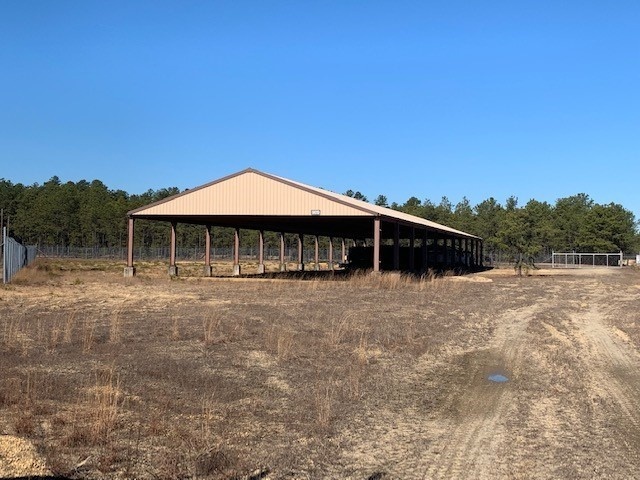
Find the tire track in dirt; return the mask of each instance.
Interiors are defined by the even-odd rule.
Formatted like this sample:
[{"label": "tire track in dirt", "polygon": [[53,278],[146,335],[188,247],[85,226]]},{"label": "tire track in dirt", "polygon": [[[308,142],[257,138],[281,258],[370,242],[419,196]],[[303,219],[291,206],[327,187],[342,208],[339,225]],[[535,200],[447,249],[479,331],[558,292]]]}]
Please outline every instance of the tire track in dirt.
[{"label": "tire track in dirt", "polygon": [[636,448],[640,443],[640,413],[637,408],[637,402],[640,396],[640,357],[635,349],[625,341],[625,335],[611,324],[611,315],[600,305],[606,305],[607,298],[601,295],[586,310],[572,313],[572,321],[577,330],[575,335],[587,353],[581,360],[589,378],[589,388],[618,412],[606,412],[611,417],[620,416],[623,420],[618,419],[615,423],[623,431],[621,437],[628,448]]},{"label": "tire track in dirt", "polygon": [[[454,339],[438,351],[424,354],[413,366],[388,372],[398,377],[397,390],[383,405],[372,404],[358,420],[358,425],[346,431],[351,447],[341,458],[354,478],[364,478],[372,472],[384,472],[389,479],[594,478],[640,478],[640,412],[635,412],[640,393],[640,355],[631,338],[615,326],[620,318],[634,318],[628,305],[623,313],[617,303],[620,281],[613,278],[610,291],[605,291],[598,278],[586,278],[578,282],[543,279],[512,288],[517,297],[505,310],[488,308],[468,326],[477,329],[476,343],[461,343]],[[490,373],[504,373],[511,381],[502,384],[489,382],[487,378]]]},{"label": "tire track in dirt", "polygon": [[[502,441],[504,428],[501,424],[513,402],[513,394],[510,382],[514,381],[523,367],[524,359],[523,352],[527,345],[527,326],[542,305],[536,304],[503,313],[497,322],[498,326],[488,349],[483,352],[470,354],[477,357],[469,366],[473,370],[469,373],[468,381],[461,384],[444,403],[441,407],[444,411],[453,410],[454,419],[439,438],[435,439],[420,460],[424,467],[423,478],[431,479],[442,478],[492,478],[497,460],[494,456],[497,450],[496,444]],[[511,381],[503,384],[490,382],[487,377],[492,373],[501,373],[506,375]]]},{"label": "tire track in dirt", "polygon": [[[411,406],[404,391],[392,404],[387,403],[386,408],[370,410],[357,428],[343,433],[353,442],[354,449],[343,453],[343,462],[361,472],[383,471],[388,479],[495,478],[495,464],[500,462],[498,444],[505,441],[505,421],[510,415],[514,397],[513,387],[525,365],[529,342],[528,325],[543,305],[539,302],[519,308],[512,308],[502,312],[489,323],[496,327],[482,348],[470,350],[454,349],[444,356],[429,356],[419,361],[411,373],[406,372],[407,383],[399,389],[409,389],[414,402],[420,398],[429,399],[419,407]],[[487,376],[493,373],[501,373],[511,380],[505,383],[491,383]],[[440,390],[444,384],[448,385],[443,395],[431,396],[431,392]],[[348,478],[361,478],[356,475]]]}]

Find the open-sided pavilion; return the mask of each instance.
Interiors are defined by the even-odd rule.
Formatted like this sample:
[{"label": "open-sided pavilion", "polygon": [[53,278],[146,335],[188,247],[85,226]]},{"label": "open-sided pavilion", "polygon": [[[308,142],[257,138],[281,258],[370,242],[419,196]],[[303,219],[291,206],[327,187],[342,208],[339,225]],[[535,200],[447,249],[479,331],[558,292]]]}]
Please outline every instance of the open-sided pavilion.
[{"label": "open-sided pavilion", "polygon": [[[169,274],[176,275],[176,229],[178,223],[204,225],[205,243],[204,275],[212,276],[211,257],[212,227],[230,227],[234,229],[234,275],[240,275],[240,229],[258,230],[258,273],[264,273],[264,231],[271,231],[280,234],[280,270],[285,271],[285,234],[296,234],[298,239],[298,270],[304,270],[303,255],[304,236],[312,236],[315,240],[315,265],[318,266],[318,237],[329,237],[329,267],[333,268],[334,239],[341,239],[342,255],[345,254],[345,240],[369,240],[370,264],[373,271],[401,269],[401,244],[408,253],[403,256],[403,269],[414,272],[425,271],[429,268],[429,250],[438,249],[440,262],[447,268],[460,267],[473,268],[482,266],[483,251],[482,238],[425,219],[259,171],[250,168],[128,212],[128,252],[125,276],[134,276],[134,231],[136,218],[168,222],[171,227],[171,240]],[[383,263],[383,249],[392,249],[391,260]],[[383,245],[392,242],[391,246]]]}]

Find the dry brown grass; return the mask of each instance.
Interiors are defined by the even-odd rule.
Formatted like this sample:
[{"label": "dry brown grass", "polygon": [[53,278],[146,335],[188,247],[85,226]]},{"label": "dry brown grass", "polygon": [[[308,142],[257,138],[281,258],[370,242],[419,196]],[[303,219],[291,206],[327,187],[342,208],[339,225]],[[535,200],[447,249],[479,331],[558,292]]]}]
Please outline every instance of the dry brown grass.
[{"label": "dry brown grass", "polygon": [[61,274],[55,272],[56,269],[51,267],[49,263],[42,259],[38,259],[28,267],[20,270],[16,274],[13,278],[11,283],[14,285],[42,285],[51,282]]},{"label": "dry brown grass", "polygon": [[120,375],[111,367],[96,370],[95,375],[95,383],[86,393],[86,410],[90,412],[91,417],[90,422],[89,436],[94,444],[103,444],[108,442],[110,436],[116,427],[118,421],[120,409],[124,401],[124,395],[121,386]]},{"label": "dry brown grass", "polygon": [[82,335],[81,340],[82,344],[82,348],[81,350],[83,354],[88,354],[92,349],[94,345],[97,325],[97,321],[92,318],[85,318],[82,327]]},{"label": "dry brown grass", "polygon": [[316,421],[316,426],[323,431],[326,431],[331,426],[334,414],[333,410],[334,398],[334,386],[330,380],[328,381],[321,382],[316,386],[315,397]]},{"label": "dry brown grass", "polygon": [[221,326],[222,320],[219,316],[215,315],[211,315],[203,317],[203,342],[205,347],[208,347],[214,344],[225,340],[221,331]]},{"label": "dry brown grass", "polygon": [[70,344],[72,341],[74,330],[76,325],[76,321],[78,314],[78,310],[72,310],[66,317],[64,325],[64,329],[63,340],[65,344]]},{"label": "dry brown grass", "polygon": [[109,328],[109,343],[119,343],[122,338],[122,326],[123,322],[122,313],[124,309],[124,304],[114,309],[114,310],[110,317]]},{"label": "dry brown grass", "polygon": [[276,356],[281,361],[285,361],[294,355],[295,341],[296,332],[291,329],[277,325],[273,325],[266,330],[266,335],[265,342],[267,350]]},{"label": "dry brown grass", "polygon": [[[384,419],[398,411],[424,413],[423,423],[435,415],[458,375],[458,354],[486,344],[501,312],[523,303],[530,304],[538,293],[534,284],[498,277],[491,283],[460,281],[450,276],[355,273],[351,276],[309,274],[301,279],[167,279],[165,264],[141,264],[137,278],[123,279],[122,265],[99,262],[43,262],[14,286],[3,290],[0,305],[0,429],[32,439],[58,473],[95,478],[244,478],[254,472],[272,471],[269,478],[365,478],[383,468],[343,454],[364,441],[353,432],[379,414]],[[446,372],[440,383],[421,370],[432,361]],[[625,328],[633,334],[635,328],[631,322]]]}]

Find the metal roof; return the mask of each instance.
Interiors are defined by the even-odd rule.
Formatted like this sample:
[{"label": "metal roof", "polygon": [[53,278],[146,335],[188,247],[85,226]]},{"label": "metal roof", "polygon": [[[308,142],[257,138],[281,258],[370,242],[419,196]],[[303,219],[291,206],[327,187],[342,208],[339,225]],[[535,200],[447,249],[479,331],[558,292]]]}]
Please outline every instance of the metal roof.
[{"label": "metal roof", "polygon": [[284,178],[249,168],[239,172],[128,212],[128,217],[233,227],[352,238],[370,238],[372,233],[371,218],[380,217],[383,222],[383,237],[393,237],[393,232],[386,223],[399,224],[406,234],[409,227],[467,238],[479,237],[418,217]]}]

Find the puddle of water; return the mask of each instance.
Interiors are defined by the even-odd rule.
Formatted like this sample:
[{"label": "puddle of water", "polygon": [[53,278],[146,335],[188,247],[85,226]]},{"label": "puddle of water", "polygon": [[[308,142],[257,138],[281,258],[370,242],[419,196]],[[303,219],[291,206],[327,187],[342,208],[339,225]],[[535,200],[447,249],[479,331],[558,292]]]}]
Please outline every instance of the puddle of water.
[{"label": "puddle of water", "polygon": [[488,379],[493,382],[502,383],[506,382],[509,380],[508,377],[505,376],[500,374],[492,374],[488,376]]}]

